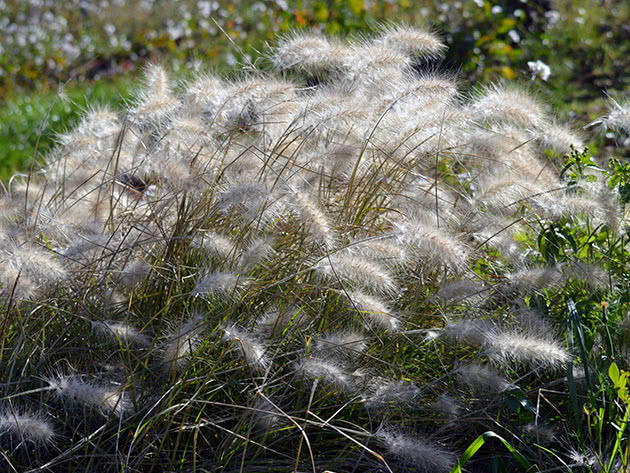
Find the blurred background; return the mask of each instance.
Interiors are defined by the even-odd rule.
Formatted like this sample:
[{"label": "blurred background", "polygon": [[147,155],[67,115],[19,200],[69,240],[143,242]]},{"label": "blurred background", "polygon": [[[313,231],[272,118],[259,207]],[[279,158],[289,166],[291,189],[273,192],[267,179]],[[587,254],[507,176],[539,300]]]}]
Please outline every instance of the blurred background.
[{"label": "blurred background", "polygon": [[[550,105],[561,118],[574,121],[579,127],[606,112],[608,96],[622,100],[630,91],[630,3],[626,0],[544,0],[466,1],[408,0],[228,1],[194,0],[0,0],[0,180],[4,182],[15,172],[25,172],[39,163],[54,144],[55,134],[71,127],[88,107],[103,104],[120,108],[129,100],[146,61],[160,61],[180,80],[201,72],[236,76],[243,66],[266,69],[265,51],[278,35],[303,28],[339,35],[367,35],[382,21],[392,21],[424,26],[438,32],[449,48],[438,69],[457,74],[464,94],[483,84],[500,81],[516,81],[529,87],[539,98]],[[592,154],[606,142],[604,138],[590,144]]]}]

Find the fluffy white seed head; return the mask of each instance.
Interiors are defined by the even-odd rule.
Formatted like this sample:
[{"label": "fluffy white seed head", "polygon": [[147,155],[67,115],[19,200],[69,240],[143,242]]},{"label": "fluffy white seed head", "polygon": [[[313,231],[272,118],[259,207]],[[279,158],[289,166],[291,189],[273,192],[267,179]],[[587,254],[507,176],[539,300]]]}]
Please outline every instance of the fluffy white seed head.
[{"label": "fluffy white seed head", "polygon": [[55,429],[53,425],[42,413],[18,410],[13,407],[0,408],[0,438],[5,443],[6,438],[10,439],[12,445],[28,448],[32,446],[39,447],[45,447],[54,444],[56,435]]},{"label": "fluffy white seed head", "polygon": [[478,347],[484,345],[488,342],[489,332],[493,328],[492,325],[487,322],[474,320],[462,320],[455,323],[448,324],[440,333],[440,336],[448,339]]},{"label": "fluffy white seed head", "polygon": [[471,117],[477,120],[490,123],[512,124],[519,127],[538,129],[543,129],[547,121],[547,112],[544,106],[539,103],[524,91],[516,88],[493,85],[480,91],[471,106]]},{"label": "fluffy white seed head", "polygon": [[199,279],[192,292],[193,295],[210,296],[216,297],[223,296],[235,296],[239,294],[241,290],[245,288],[248,282],[246,278],[240,277],[237,273],[217,271],[210,271],[202,274]]},{"label": "fluffy white seed head", "polygon": [[340,391],[345,392],[352,390],[354,386],[354,376],[343,369],[343,367],[331,360],[325,360],[318,358],[309,356],[302,361],[297,363],[295,366],[296,375],[301,378],[306,378],[312,380],[320,380],[325,383],[333,386]]},{"label": "fluffy white seed head", "polygon": [[387,305],[387,304],[378,298],[360,291],[354,291],[349,294],[350,301],[350,305],[358,311],[368,325],[376,325],[391,331],[397,330],[400,325],[400,320],[396,315]]},{"label": "fluffy white seed head", "polygon": [[119,278],[120,282],[127,288],[132,288],[141,284],[146,280],[153,268],[152,265],[141,259],[136,259],[128,263],[120,273]]},{"label": "fluffy white seed head", "polygon": [[312,242],[317,245],[329,250],[335,248],[337,238],[334,228],[325,214],[319,207],[311,196],[304,192],[297,192],[293,195],[294,199],[292,206],[299,219],[304,225]]},{"label": "fluffy white seed head", "polygon": [[131,326],[123,322],[105,321],[96,321],[92,323],[92,329],[98,334],[105,338],[124,345],[135,345],[143,347],[148,347],[151,343],[150,337],[140,332]]},{"label": "fluffy white seed head", "polygon": [[486,294],[486,288],[479,282],[465,279],[463,280],[453,281],[441,284],[435,296],[444,302],[449,302],[459,304],[474,304],[480,302]]},{"label": "fluffy white seed head", "polygon": [[283,38],[275,49],[272,58],[272,63],[275,68],[279,70],[294,69],[302,70],[312,73],[328,70],[338,66],[339,53],[343,51],[343,47],[325,36],[312,33],[302,33],[296,32]]},{"label": "fluffy white seed head", "polygon": [[626,100],[620,103],[610,97],[608,115],[601,118],[589,124],[585,128],[596,126],[600,126],[602,130],[614,129],[621,133],[630,134],[630,100]]},{"label": "fluffy white seed head", "polygon": [[95,382],[85,381],[77,376],[62,376],[64,375],[46,379],[49,385],[57,397],[71,404],[80,405],[96,409],[105,415],[114,414],[121,415],[132,409],[132,404],[120,387],[111,385],[100,384]]},{"label": "fluffy white seed head", "polygon": [[349,331],[350,332],[338,332],[318,337],[314,341],[313,352],[322,358],[337,357],[340,359],[353,359],[360,355],[367,347],[365,336],[361,333]]},{"label": "fluffy white seed head", "polygon": [[529,334],[525,331],[521,330],[497,329],[490,335],[487,347],[487,354],[494,363],[501,366],[513,367],[523,366],[545,370],[559,370],[566,366],[571,358],[566,348],[558,341],[553,339],[551,334],[544,336],[536,334]]},{"label": "fluffy white seed head", "polygon": [[456,461],[456,455],[444,448],[436,444],[422,438],[409,436],[390,428],[384,427],[374,435],[384,446],[387,450],[388,454],[393,456],[406,467],[412,467],[414,471],[418,471],[424,473],[446,473],[453,467]]},{"label": "fluffy white seed head", "polygon": [[384,27],[382,34],[376,41],[388,47],[398,50],[409,55],[416,55],[424,57],[434,57],[441,56],[446,48],[446,45],[434,34],[421,29],[402,25],[393,25]]},{"label": "fluffy white seed head", "polygon": [[269,238],[257,238],[251,242],[245,250],[241,254],[239,258],[238,265],[239,271],[246,273],[265,260],[273,255],[274,251]]},{"label": "fluffy white seed head", "polygon": [[395,282],[393,278],[386,269],[374,262],[359,256],[355,256],[345,253],[338,253],[325,258],[316,265],[315,270],[321,275],[332,281],[342,284],[350,284],[377,294],[393,294],[397,290]]},{"label": "fluffy white seed head", "polygon": [[179,370],[184,369],[187,365],[191,355],[195,352],[203,340],[203,332],[205,327],[202,315],[194,315],[191,319],[172,330],[166,337],[162,350],[162,358],[167,371],[172,369]]},{"label": "fluffy white seed head", "polygon": [[403,381],[396,381],[379,378],[375,378],[372,382],[363,397],[365,404],[368,409],[381,409],[390,406],[394,408],[399,408],[405,406],[411,406],[420,394],[420,390],[414,383]]},{"label": "fluffy white seed head", "polygon": [[466,268],[467,263],[471,255],[471,251],[457,236],[452,234],[446,229],[438,228],[424,218],[398,225],[398,237],[402,244],[406,246],[410,256],[410,260],[426,268],[445,268],[452,272],[459,272]]},{"label": "fluffy white seed head", "polygon": [[494,369],[485,365],[474,363],[473,364],[463,365],[458,367],[455,372],[457,376],[457,380],[460,385],[468,387],[478,393],[500,393],[508,389],[512,386],[509,382]]},{"label": "fluffy white seed head", "polygon": [[145,86],[138,95],[136,107],[132,112],[132,117],[141,129],[149,127],[154,127],[158,130],[165,125],[173,116],[180,104],[178,100],[173,94],[168,75],[164,68],[156,64],[151,64],[145,71]]},{"label": "fluffy white seed head", "polygon": [[234,343],[243,358],[249,366],[257,370],[264,371],[268,368],[271,362],[266,352],[266,348],[261,342],[256,339],[254,335],[232,324],[223,329],[223,339]]},{"label": "fluffy white seed head", "polygon": [[542,149],[550,149],[555,153],[559,155],[570,154],[572,145],[576,149],[582,149],[584,146],[584,141],[581,136],[567,125],[556,123],[554,122],[539,133],[536,137],[536,141]]},{"label": "fluffy white seed head", "polygon": [[515,288],[524,293],[529,293],[536,290],[541,290],[545,288],[552,288],[562,284],[566,281],[566,277],[558,266],[535,268],[527,268],[507,275],[511,287]]}]

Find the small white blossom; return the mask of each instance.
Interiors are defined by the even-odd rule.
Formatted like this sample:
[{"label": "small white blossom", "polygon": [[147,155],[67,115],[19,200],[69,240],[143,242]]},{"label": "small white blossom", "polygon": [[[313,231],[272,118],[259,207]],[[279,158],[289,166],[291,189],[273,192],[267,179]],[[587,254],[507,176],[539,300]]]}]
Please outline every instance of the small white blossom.
[{"label": "small white blossom", "polygon": [[540,77],[543,81],[547,81],[551,74],[551,70],[549,66],[540,60],[530,61],[527,63],[528,67],[532,74],[532,79],[533,81],[536,77]]},{"label": "small white blossom", "polygon": [[513,42],[515,43],[519,43],[521,39],[520,36],[517,31],[513,30],[508,31],[508,35]]}]

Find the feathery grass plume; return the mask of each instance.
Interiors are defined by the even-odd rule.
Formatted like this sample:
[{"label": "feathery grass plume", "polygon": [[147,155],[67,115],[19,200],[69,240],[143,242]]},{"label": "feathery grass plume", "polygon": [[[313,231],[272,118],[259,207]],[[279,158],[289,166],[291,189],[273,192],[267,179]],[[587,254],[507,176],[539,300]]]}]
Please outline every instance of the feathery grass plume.
[{"label": "feathery grass plume", "polygon": [[526,294],[548,288],[556,287],[563,284],[566,280],[566,276],[562,271],[561,266],[550,266],[552,267],[534,268],[526,268],[506,275],[509,283],[508,289],[516,289]]},{"label": "feathery grass plume", "polygon": [[321,246],[325,249],[330,250],[336,247],[337,236],[335,231],[324,212],[318,207],[313,198],[306,193],[298,191],[294,193],[291,197],[292,202],[289,203],[292,207],[298,218],[304,225],[312,242],[317,245]]},{"label": "feathery grass plume", "polygon": [[490,323],[482,320],[462,320],[456,323],[448,324],[440,333],[440,337],[449,339],[475,346],[484,346],[488,341],[488,333],[493,327]]},{"label": "feathery grass plume", "polygon": [[377,263],[364,258],[345,253],[337,253],[329,256],[320,261],[314,268],[318,274],[331,280],[344,284],[349,284],[362,289],[368,290],[377,294],[394,294],[397,290],[393,277],[382,267]]},{"label": "feathery grass plume", "polygon": [[425,217],[414,220],[410,220],[405,223],[396,223],[397,231],[397,236],[401,243],[407,247],[410,261],[419,264],[425,268],[444,268],[455,273],[463,271],[466,267],[472,251],[457,237],[446,230],[435,226]]},{"label": "feathery grass plume", "polygon": [[[365,84],[383,82],[383,76],[395,80],[403,80],[405,76],[404,73],[411,70],[412,61],[410,57],[399,50],[381,44],[370,42],[358,42],[351,46],[350,54],[345,59],[344,67],[348,72],[350,81],[354,81],[358,80],[359,84]],[[391,77],[391,73],[396,74]]]},{"label": "feathery grass plume", "polygon": [[[444,221],[448,223],[457,222],[461,217],[455,203],[458,202],[460,208],[463,203],[458,201],[458,197],[448,189],[441,183],[436,183],[435,179],[424,176],[419,176],[411,181],[394,201],[397,206],[405,211],[407,216],[413,218],[421,218],[429,213],[435,214],[437,205],[438,212],[441,222]],[[432,220],[435,221],[435,215],[432,215]]]},{"label": "feathery grass plume", "polygon": [[442,56],[447,46],[434,34],[424,30],[404,25],[385,25],[382,29],[380,36],[376,38],[376,42],[384,45],[390,48],[396,49],[410,56],[415,55],[422,57],[433,58]]},{"label": "feathery grass plume", "polygon": [[229,187],[226,191],[222,193],[217,203],[218,209],[225,213],[234,212],[243,216],[244,221],[249,222],[260,216],[263,211],[269,207],[268,203],[271,196],[269,191],[264,184],[253,182],[247,182],[243,183],[237,183]]},{"label": "feathery grass plume", "polygon": [[298,379],[305,378],[313,380],[320,379],[324,382],[333,386],[338,390],[344,392],[351,391],[355,385],[355,376],[345,371],[342,366],[329,359],[325,360],[311,356],[307,356],[301,361],[295,363],[295,373]]},{"label": "feathery grass plume", "polygon": [[248,272],[265,260],[271,257],[274,253],[270,238],[255,238],[241,254],[238,261],[238,268],[239,272],[247,273]]},{"label": "feathery grass plume", "polygon": [[[495,175],[486,175],[478,179],[479,191],[475,197],[475,202],[478,206],[482,206],[499,215],[513,214],[516,209],[522,204],[527,203],[539,209],[540,207],[539,203],[544,202],[544,208],[553,208],[552,203],[545,201],[545,191],[549,190],[540,183],[530,181],[512,172]],[[558,188],[563,187],[558,184]]]},{"label": "feathery grass plume", "polygon": [[472,363],[473,364],[462,365],[456,368],[455,372],[458,384],[468,387],[477,393],[500,393],[513,387],[514,386],[496,371],[488,366]]},{"label": "feathery grass plume", "polygon": [[204,320],[202,315],[198,314],[192,317],[189,321],[176,327],[165,337],[165,341],[162,346],[162,358],[166,371],[174,370],[179,371],[183,370],[187,365],[191,356],[197,349],[203,340],[203,332],[205,328]]},{"label": "feathery grass plume", "polygon": [[609,104],[608,115],[598,119],[585,126],[585,128],[590,128],[598,125],[602,130],[614,129],[621,133],[630,134],[630,100],[626,100],[620,103],[612,98],[609,98]]},{"label": "feathery grass plume", "polygon": [[291,69],[295,69],[305,71],[311,74],[315,74],[330,70],[340,66],[340,56],[343,57],[345,48],[339,44],[335,44],[333,40],[325,36],[310,32],[304,33],[296,31],[282,38],[274,50],[271,58],[272,64],[276,69],[281,71]]},{"label": "feathery grass plume", "polygon": [[542,150],[550,149],[556,154],[561,156],[570,153],[573,147],[577,149],[584,149],[584,141],[577,131],[572,130],[568,125],[553,122],[535,135],[536,142]]},{"label": "feathery grass plume", "polygon": [[247,364],[254,369],[261,371],[265,371],[270,366],[271,362],[266,353],[266,348],[262,343],[255,339],[254,335],[239,328],[235,324],[231,324],[223,328],[223,339],[234,343],[238,348]]},{"label": "feathery grass plume", "polygon": [[611,289],[610,285],[614,284],[614,280],[607,270],[603,267],[595,264],[586,263],[576,260],[565,266],[561,267],[562,272],[568,279],[570,278],[577,279],[592,291],[604,291]]},{"label": "feathery grass plume", "polygon": [[515,138],[504,129],[495,125],[483,127],[472,125],[466,123],[461,125],[460,133],[467,139],[463,147],[462,160],[482,172],[481,176],[489,172],[490,178],[512,173],[517,171],[510,166],[516,159],[510,159],[506,161],[506,157],[516,154],[524,147],[528,149],[528,142],[532,136],[521,136],[517,133]]},{"label": "feathery grass plume", "polygon": [[521,366],[553,371],[563,369],[571,358],[567,350],[558,340],[554,340],[552,334],[532,334],[520,329],[515,330],[498,328],[488,335],[489,339],[486,350],[486,354],[495,364],[508,367]]},{"label": "feathery grass plume", "polygon": [[514,238],[516,234],[523,231],[523,226],[521,219],[508,216],[493,214],[489,212],[474,212],[474,214],[470,215],[466,223],[467,229],[477,245],[488,246],[498,249],[503,256],[511,260],[522,261],[524,258],[520,247],[516,242]]},{"label": "feathery grass plume", "polygon": [[16,301],[21,301],[33,298],[36,294],[38,287],[34,281],[26,274],[23,274],[18,268],[8,265],[4,270],[0,282],[0,297],[7,299],[11,297]]},{"label": "feathery grass plume", "polygon": [[493,84],[477,91],[469,108],[469,112],[472,119],[491,124],[498,123],[505,125],[512,124],[518,127],[538,129],[544,129],[548,121],[546,108],[523,90],[513,86]]},{"label": "feathery grass plume", "polygon": [[147,279],[153,268],[153,266],[142,259],[138,258],[128,264],[123,268],[118,276],[120,283],[127,288],[133,288],[143,283]]},{"label": "feathery grass plume", "polygon": [[403,265],[406,261],[407,255],[403,246],[399,244],[396,240],[391,238],[383,239],[371,239],[364,241],[359,241],[356,243],[351,243],[349,249],[352,253],[356,253],[361,257],[372,260],[389,268],[393,269]]},{"label": "feathery grass plume", "polygon": [[210,143],[207,129],[203,125],[198,117],[188,117],[178,117],[173,119],[170,125],[168,134],[166,139],[172,139],[175,145],[179,144],[183,144],[190,154],[191,159]]},{"label": "feathery grass plume", "polygon": [[340,182],[347,182],[351,175],[356,163],[356,156],[360,149],[360,144],[352,145],[348,142],[342,143],[329,143],[319,141],[317,146],[313,152],[315,160],[319,160],[321,163],[322,172],[326,175],[330,176],[331,178]]},{"label": "feathery grass plume", "polygon": [[550,218],[557,219],[565,217],[574,221],[583,218],[587,216],[591,219],[593,223],[605,223],[608,216],[607,208],[602,206],[596,197],[588,193],[578,194],[573,193],[568,195],[564,195],[555,202],[555,205],[551,205],[547,214]]},{"label": "feathery grass plume", "polygon": [[225,92],[228,86],[222,78],[205,74],[201,75],[185,83],[182,98],[182,102],[191,115],[195,115],[199,114],[202,119],[207,122],[213,120],[215,111],[225,99]]},{"label": "feathery grass plume", "polygon": [[441,284],[436,294],[431,299],[432,301],[439,298],[442,301],[446,303],[465,304],[473,305],[481,302],[487,294],[487,288],[479,282],[467,279],[463,280],[460,280],[448,282]]},{"label": "feathery grass plume", "polygon": [[100,384],[95,382],[84,381],[80,376],[73,376],[60,375],[46,379],[49,387],[55,394],[58,398],[71,404],[81,405],[99,410],[104,415],[109,415],[113,413],[117,415],[123,415],[132,409],[132,403],[125,395],[124,391],[118,386]]},{"label": "feathery grass plume", "polygon": [[10,406],[0,408],[0,439],[4,445],[8,444],[4,438],[9,437],[11,445],[17,447],[29,448],[33,446],[37,448],[44,448],[54,445],[56,436],[54,425],[49,421],[43,413],[26,411]]},{"label": "feathery grass plume", "polygon": [[144,76],[144,86],[135,99],[136,104],[131,113],[131,117],[135,124],[143,131],[158,132],[169,123],[173,117],[176,110],[180,107],[180,103],[173,93],[168,75],[164,68],[157,64],[151,64],[145,69]]},{"label": "feathery grass plume", "polygon": [[125,323],[105,320],[107,321],[94,321],[91,323],[92,329],[98,334],[117,343],[122,343],[128,345],[134,345],[142,347],[147,347],[151,345],[151,341],[148,336],[139,332],[139,331]]},{"label": "feathery grass plume", "polygon": [[397,331],[400,325],[400,321],[386,303],[373,296],[360,291],[349,292],[350,303],[358,311],[368,325],[374,324],[391,331]]},{"label": "feathery grass plume", "polygon": [[448,422],[455,422],[460,418],[459,414],[460,406],[455,399],[454,399],[446,393],[444,393],[438,397],[434,403],[433,406],[441,415],[445,417]]},{"label": "feathery grass plume", "polygon": [[415,471],[423,473],[435,473],[448,472],[455,465],[457,458],[455,454],[434,443],[427,440],[406,435],[390,427],[383,427],[374,435],[377,440],[385,446],[388,454],[396,458],[407,471]]},{"label": "feathery grass plume", "polygon": [[249,279],[242,277],[235,273],[231,272],[205,270],[201,275],[192,291],[193,297],[198,295],[219,297],[220,296],[236,296],[249,284]]},{"label": "feathery grass plume", "polygon": [[[607,180],[604,175],[598,172],[594,172],[589,175],[595,178],[593,181],[583,180],[579,181],[579,185],[584,191],[582,195],[589,197],[597,203],[600,210],[601,220],[592,223],[602,223],[606,225],[611,229],[617,229],[628,223],[620,202],[618,189],[613,190],[607,184]],[[589,174],[588,169],[585,174]]]},{"label": "feathery grass plume", "polygon": [[336,357],[342,360],[350,360],[359,356],[367,347],[365,336],[361,333],[349,331],[350,332],[340,332],[334,333],[314,338],[313,353],[325,360],[330,357]]},{"label": "feathery grass plume", "polygon": [[236,242],[228,237],[214,232],[204,231],[196,234],[191,243],[192,247],[208,252],[210,255],[215,256],[222,260],[226,260],[233,256],[236,250]]},{"label": "feathery grass plume", "polygon": [[71,131],[57,135],[57,141],[64,149],[65,153],[85,149],[90,149],[94,151],[99,151],[106,147],[113,147],[116,138],[121,131],[121,123],[116,113],[106,107],[102,106],[88,109],[78,125]]},{"label": "feathery grass plume", "polygon": [[290,306],[279,309],[272,309],[267,311],[256,321],[255,332],[259,333],[266,338],[272,338],[279,335],[288,330],[303,327],[308,319],[305,311],[303,307]]},{"label": "feathery grass plume", "polygon": [[458,98],[459,94],[456,77],[442,74],[435,72],[423,72],[418,74],[409,85],[420,94],[424,97],[430,97],[435,96],[444,97],[446,100]]},{"label": "feathery grass plume", "polygon": [[570,463],[569,464],[570,467],[586,467],[591,471],[600,472],[603,466],[604,459],[600,459],[594,451],[588,448],[584,448],[580,451],[570,448],[567,455]]},{"label": "feathery grass plume", "polygon": [[15,286],[14,298],[19,300],[28,299],[59,282],[67,276],[67,271],[58,258],[46,251],[30,244],[22,245],[11,242],[0,253],[0,263],[4,268],[3,274],[0,280],[1,294],[5,297],[9,297]]},{"label": "feathery grass plume", "polygon": [[371,380],[367,390],[362,396],[367,408],[375,410],[386,408],[389,405],[395,408],[406,407],[411,406],[416,400],[420,394],[420,389],[413,383],[405,381],[395,381],[382,378],[376,378]]}]

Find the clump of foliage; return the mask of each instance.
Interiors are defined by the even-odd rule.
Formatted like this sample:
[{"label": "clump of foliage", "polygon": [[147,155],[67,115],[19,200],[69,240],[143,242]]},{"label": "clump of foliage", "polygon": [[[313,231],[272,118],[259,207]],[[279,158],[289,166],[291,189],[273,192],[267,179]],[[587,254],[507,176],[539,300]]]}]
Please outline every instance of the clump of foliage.
[{"label": "clump of foliage", "polygon": [[[61,135],[41,170],[12,179],[0,202],[0,242],[2,314],[0,440],[4,449],[2,460],[11,470],[52,471],[431,471],[522,467],[539,471],[565,467],[610,471],[628,457],[618,455],[627,439],[613,427],[625,418],[623,390],[627,301],[624,164],[597,165],[583,148],[581,138],[522,87],[493,84],[464,96],[452,75],[435,72],[446,47],[433,32],[388,24],[368,37],[343,39],[301,32],[283,36],[265,58],[268,73],[249,67],[231,79],[204,74],[175,85],[159,64],[146,68],[144,82],[125,114],[103,106],[91,108],[76,128]],[[623,114],[611,114],[598,125],[628,130]],[[621,371],[609,377],[611,359]]]}]

